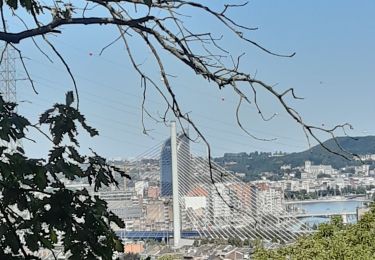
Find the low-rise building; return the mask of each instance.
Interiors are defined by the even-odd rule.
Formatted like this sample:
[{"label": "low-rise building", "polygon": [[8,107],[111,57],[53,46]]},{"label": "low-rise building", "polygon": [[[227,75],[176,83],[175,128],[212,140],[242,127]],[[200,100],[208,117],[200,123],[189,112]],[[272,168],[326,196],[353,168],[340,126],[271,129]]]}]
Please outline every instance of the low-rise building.
[{"label": "low-rise building", "polygon": [[124,248],[124,252],[128,254],[140,254],[144,252],[144,242],[133,242],[129,243],[125,243]]}]

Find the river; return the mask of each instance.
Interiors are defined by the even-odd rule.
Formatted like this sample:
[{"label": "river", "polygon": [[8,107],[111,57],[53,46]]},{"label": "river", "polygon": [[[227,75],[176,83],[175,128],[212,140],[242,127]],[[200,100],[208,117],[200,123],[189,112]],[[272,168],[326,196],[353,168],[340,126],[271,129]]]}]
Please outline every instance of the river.
[{"label": "river", "polygon": [[[319,201],[310,203],[302,204],[295,204],[296,207],[301,208],[307,213],[325,213],[348,212],[355,212],[357,208],[363,206],[364,201],[347,200],[349,201],[327,201],[329,202]],[[306,218],[301,220],[310,225],[317,224],[329,221],[329,218]],[[352,217],[347,220],[351,223],[356,223],[356,218]]]}]

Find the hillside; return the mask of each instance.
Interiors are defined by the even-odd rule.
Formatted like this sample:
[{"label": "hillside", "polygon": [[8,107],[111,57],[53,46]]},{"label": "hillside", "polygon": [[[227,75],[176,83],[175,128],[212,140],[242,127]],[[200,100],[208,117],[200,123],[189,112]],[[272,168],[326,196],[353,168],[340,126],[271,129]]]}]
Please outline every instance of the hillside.
[{"label": "hillside", "polygon": [[[238,172],[242,172],[253,175],[261,172],[272,171],[278,171],[282,165],[289,164],[293,167],[302,166],[306,160],[310,160],[314,164],[329,164],[336,168],[341,168],[350,165],[357,165],[359,162],[352,160],[349,161],[341,157],[331,153],[326,150],[321,146],[317,145],[305,151],[278,156],[274,156],[270,153],[258,153],[258,152],[247,154],[248,153],[226,154],[222,157],[214,159],[215,161],[223,165],[231,162],[234,164],[226,167],[229,169]],[[367,136],[363,137],[357,137],[353,138],[347,137],[338,137],[336,140],[343,148],[349,152],[361,155],[368,154],[375,154],[375,136]],[[335,151],[339,151],[339,148],[333,139],[329,139],[323,143],[331,149]],[[249,175],[249,179],[252,179]]]},{"label": "hillside", "polygon": [[[351,165],[356,162],[346,160],[346,159],[336,155],[329,152],[321,146],[317,145],[303,152],[289,154],[284,157],[285,163],[290,164],[294,166],[302,165],[305,160],[309,160],[316,164],[331,164],[335,168],[339,168]],[[351,153],[360,155],[369,154],[375,154],[375,136],[368,136],[364,137],[358,137],[354,138],[346,137],[339,137],[336,139],[342,148]],[[337,152],[342,153],[337,145],[333,139],[331,139],[324,142],[324,145]]]}]

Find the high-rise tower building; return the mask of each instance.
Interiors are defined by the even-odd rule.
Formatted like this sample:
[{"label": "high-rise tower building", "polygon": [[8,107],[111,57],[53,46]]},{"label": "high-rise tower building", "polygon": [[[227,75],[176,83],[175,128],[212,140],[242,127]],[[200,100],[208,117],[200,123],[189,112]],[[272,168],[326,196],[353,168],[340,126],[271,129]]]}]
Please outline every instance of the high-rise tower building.
[{"label": "high-rise tower building", "polygon": [[[161,196],[172,196],[172,174],[171,151],[171,139],[169,138],[163,144],[160,156],[160,176]],[[189,139],[184,133],[180,133],[177,138],[177,154],[178,174],[184,174],[188,180],[191,173],[190,160],[190,146]],[[190,183],[185,183],[184,187],[180,187],[180,191],[182,194],[186,194],[190,188]]]}]

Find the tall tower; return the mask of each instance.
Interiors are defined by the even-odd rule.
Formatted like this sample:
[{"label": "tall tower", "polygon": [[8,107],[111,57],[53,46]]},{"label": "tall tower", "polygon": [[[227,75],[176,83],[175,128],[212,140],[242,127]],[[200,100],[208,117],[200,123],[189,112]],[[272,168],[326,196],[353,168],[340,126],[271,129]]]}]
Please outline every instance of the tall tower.
[{"label": "tall tower", "polygon": [[312,165],[311,161],[305,161],[305,169],[304,167],[305,172],[310,173],[311,173],[311,163]]},{"label": "tall tower", "polygon": [[[163,144],[160,156],[160,173],[161,195],[162,197],[172,196],[172,164],[171,151],[172,149],[171,138],[168,138]],[[176,136],[176,143],[178,166],[178,170],[179,174],[183,174],[189,180],[191,179],[190,150],[190,146],[188,137],[186,137],[184,133],[181,133]],[[185,185],[185,187],[180,187],[182,194],[187,194],[192,184],[188,181],[188,184]]]},{"label": "tall tower", "polygon": [[9,46],[5,45],[1,48],[1,53],[3,53],[3,57],[1,61],[0,68],[0,92],[5,100],[6,101],[11,102],[15,102],[17,101],[16,97],[16,71],[15,52],[14,48],[8,45]]},{"label": "tall tower", "polygon": [[181,224],[179,198],[178,172],[177,146],[176,125],[175,121],[172,121],[171,124],[171,158],[172,170],[171,168],[172,174],[172,191],[173,211],[174,243],[174,247],[177,248],[180,246],[181,232]]},{"label": "tall tower", "polygon": [[[2,54],[1,64],[0,65],[0,92],[2,96],[5,101],[10,102],[16,103],[17,99],[16,90],[16,68],[15,53],[15,49],[11,46],[4,44],[0,50],[0,59]],[[12,142],[7,143],[6,145],[11,152],[15,151],[16,147],[21,145],[19,141],[16,143]]]}]

